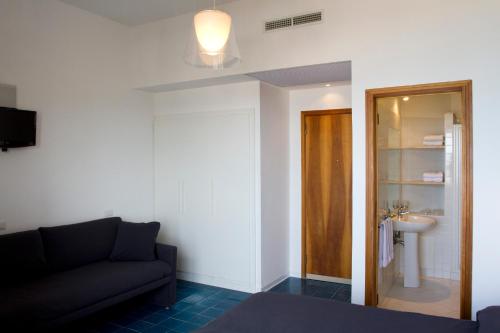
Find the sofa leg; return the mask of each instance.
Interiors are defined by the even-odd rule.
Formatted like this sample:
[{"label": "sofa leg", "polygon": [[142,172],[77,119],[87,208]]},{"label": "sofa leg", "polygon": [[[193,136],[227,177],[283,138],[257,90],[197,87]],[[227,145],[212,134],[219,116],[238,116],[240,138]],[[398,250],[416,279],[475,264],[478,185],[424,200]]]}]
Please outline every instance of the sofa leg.
[{"label": "sofa leg", "polygon": [[168,284],[152,292],[151,297],[151,303],[168,308],[174,304],[176,300],[176,285],[175,280]]}]

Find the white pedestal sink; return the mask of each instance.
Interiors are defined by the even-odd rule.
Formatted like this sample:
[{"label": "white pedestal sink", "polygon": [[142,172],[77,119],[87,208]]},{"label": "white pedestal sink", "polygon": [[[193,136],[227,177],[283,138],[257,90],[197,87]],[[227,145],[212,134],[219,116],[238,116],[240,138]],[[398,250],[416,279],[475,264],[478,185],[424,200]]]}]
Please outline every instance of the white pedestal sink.
[{"label": "white pedestal sink", "polygon": [[406,215],[399,218],[393,218],[394,230],[404,232],[404,257],[405,261],[404,274],[404,287],[417,288],[420,286],[418,247],[418,234],[426,231],[432,228],[437,223],[434,219],[426,216],[412,215]]}]

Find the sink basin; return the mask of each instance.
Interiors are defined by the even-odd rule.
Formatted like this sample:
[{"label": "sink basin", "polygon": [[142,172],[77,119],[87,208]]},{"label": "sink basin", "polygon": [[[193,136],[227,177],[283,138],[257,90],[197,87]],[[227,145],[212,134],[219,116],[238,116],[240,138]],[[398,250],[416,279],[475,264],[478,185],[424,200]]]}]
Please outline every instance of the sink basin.
[{"label": "sink basin", "polygon": [[394,225],[394,230],[404,232],[404,287],[411,288],[417,288],[420,286],[420,282],[418,250],[418,234],[426,231],[432,228],[436,224],[436,220],[427,216],[411,215],[406,215],[399,218],[395,218],[392,220]]},{"label": "sink basin", "polygon": [[411,233],[419,233],[424,232],[432,228],[436,223],[434,219],[429,217],[416,215],[407,215],[397,219],[393,219],[394,225],[394,229],[397,231],[401,231]]}]

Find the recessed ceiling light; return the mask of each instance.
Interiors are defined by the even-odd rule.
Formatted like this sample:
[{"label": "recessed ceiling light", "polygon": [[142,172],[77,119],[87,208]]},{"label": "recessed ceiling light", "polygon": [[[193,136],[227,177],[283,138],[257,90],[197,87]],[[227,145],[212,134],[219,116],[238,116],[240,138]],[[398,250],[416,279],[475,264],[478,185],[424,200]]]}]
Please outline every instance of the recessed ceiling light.
[{"label": "recessed ceiling light", "polygon": [[331,84],[329,83],[324,85],[326,86],[324,87],[331,87]]},{"label": "recessed ceiling light", "polygon": [[403,96],[403,101],[405,101],[406,102],[410,100],[410,97],[406,96],[404,98]]}]

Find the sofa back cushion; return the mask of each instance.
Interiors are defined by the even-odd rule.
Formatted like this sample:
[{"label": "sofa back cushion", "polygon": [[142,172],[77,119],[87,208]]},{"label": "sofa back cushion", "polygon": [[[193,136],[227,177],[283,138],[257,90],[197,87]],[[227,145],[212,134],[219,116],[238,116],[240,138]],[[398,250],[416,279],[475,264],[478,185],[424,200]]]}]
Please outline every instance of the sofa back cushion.
[{"label": "sofa back cushion", "polygon": [[119,217],[114,217],[75,224],[52,227],[43,227],[39,228],[43,241],[47,263],[52,271],[64,271],[108,258],[113,248],[118,225],[121,221]]},{"label": "sofa back cushion", "polygon": [[155,248],[156,240],[160,227],[160,222],[139,223],[123,222],[119,225],[116,239],[113,250],[110,256],[110,260],[115,261],[151,261],[156,260]]},{"label": "sofa back cushion", "polygon": [[41,276],[47,272],[47,268],[42,240],[40,234],[37,230],[9,234],[0,236],[0,256],[2,263],[2,267],[0,277],[0,281],[7,283],[21,282],[27,280]]}]

